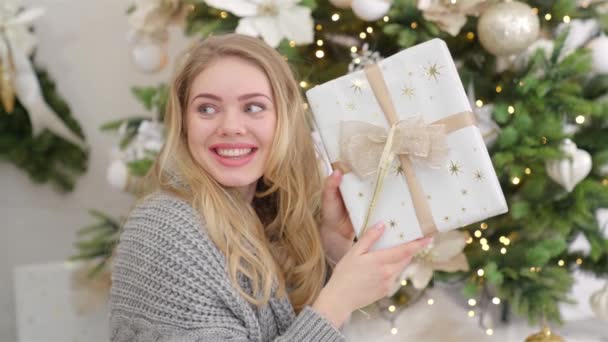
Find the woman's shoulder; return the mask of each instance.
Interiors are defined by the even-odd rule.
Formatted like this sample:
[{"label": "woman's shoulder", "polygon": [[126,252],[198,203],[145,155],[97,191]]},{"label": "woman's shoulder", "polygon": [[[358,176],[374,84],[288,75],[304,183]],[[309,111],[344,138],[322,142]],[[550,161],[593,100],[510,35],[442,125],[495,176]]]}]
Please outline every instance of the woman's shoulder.
[{"label": "woman's shoulder", "polygon": [[130,214],[129,219],[133,217],[138,217],[142,215],[150,216],[152,218],[167,217],[197,221],[199,218],[195,210],[189,202],[175,194],[162,190],[158,190],[140,199]]},{"label": "woman's shoulder", "polygon": [[158,191],[143,198],[130,213],[123,227],[117,248],[117,254],[124,253],[142,253],[153,254],[159,257],[168,258],[173,258],[177,256],[198,259],[203,257],[207,263],[212,259],[223,263],[223,256],[208,236],[202,216],[185,200],[173,194],[163,191]]},{"label": "woman's shoulder", "polygon": [[[137,317],[144,317],[154,322],[189,327],[203,320],[211,320],[209,308],[223,308],[228,298],[235,297],[226,290],[230,285],[223,255],[208,238],[195,210],[185,201],[169,193],[159,192],[146,197],[133,209],[125,224],[112,260],[111,314],[124,323]],[[222,315],[230,317],[228,308]]]},{"label": "woman's shoulder", "polygon": [[166,191],[158,190],[139,200],[133,209],[129,214],[123,228],[123,233],[132,232],[150,233],[156,231],[166,234],[176,233],[173,230],[178,230],[182,233],[191,233],[196,232],[199,236],[204,230],[204,221],[202,217],[192,206],[188,201]]}]

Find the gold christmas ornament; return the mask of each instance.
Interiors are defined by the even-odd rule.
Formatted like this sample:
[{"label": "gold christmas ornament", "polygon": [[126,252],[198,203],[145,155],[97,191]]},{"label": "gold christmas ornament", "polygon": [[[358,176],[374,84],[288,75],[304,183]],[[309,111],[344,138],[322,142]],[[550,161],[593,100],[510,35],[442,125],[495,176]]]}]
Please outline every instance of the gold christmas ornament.
[{"label": "gold christmas ornament", "polygon": [[537,38],[539,34],[540,24],[538,16],[533,11],[531,7],[526,4],[516,1],[510,2],[498,3],[485,10],[481,16],[477,27],[478,35],[481,45],[489,52],[497,56],[507,56],[517,54],[523,51],[531,45]]},{"label": "gold christmas ornament", "polygon": [[531,335],[526,338],[525,342],[565,342],[565,340],[558,335],[553,334],[553,333],[549,328],[549,327],[545,325],[542,330],[541,332]]},{"label": "gold christmas ornament", "polygon": [[0,58],[0,93],[1,101],[4,109],[8,114],[12,113],[14,109],[15,95],[15,91],[13,83],[14,77],[14,67],[11,59],[9,54],[7,60],[4,64]]}]

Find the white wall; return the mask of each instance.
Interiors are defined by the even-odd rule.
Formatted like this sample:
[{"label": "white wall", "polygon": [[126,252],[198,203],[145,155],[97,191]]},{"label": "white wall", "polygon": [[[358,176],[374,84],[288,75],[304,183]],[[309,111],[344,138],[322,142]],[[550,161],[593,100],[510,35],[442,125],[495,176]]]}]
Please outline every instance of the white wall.
[{"label": "white wall", "polygon": [[[129,92],[132,85],[155,85],[168,78],[169,67],[159,74],[147,75],[136,70],[131,61],[129,48],[124,37],[128,27],[125,13],[130,1],[118,0],[23,0],[24,4],[46,7],[47,13],[34,24],[39,41],[36,59],[39,65],[45,66],[57,84],[58,90],[69,104],[73,114],[82,125],[91,150],[89,170],[78,182],[74,192],[63,195],[53,190],[51,186],[35,186],[22,171],[5,162],[0,162],[0,215],[2,234],[0,242],[0,342],[16,341],[13,294],[13,269],[16,265],[63,260],[74,253],[73,245],[76,229],[93,222],[86,211],[91,208],[100,209],[116,216],[126,214],[133,200],[130,196],[107,186],[105,174],[109,159],[109,150],[117,141],[113,136],[99,131],[100,125],[111,120],[135,114],[147,114]],[[188,45],[177,28],[171,32],[170,52],[173,57]]]}]

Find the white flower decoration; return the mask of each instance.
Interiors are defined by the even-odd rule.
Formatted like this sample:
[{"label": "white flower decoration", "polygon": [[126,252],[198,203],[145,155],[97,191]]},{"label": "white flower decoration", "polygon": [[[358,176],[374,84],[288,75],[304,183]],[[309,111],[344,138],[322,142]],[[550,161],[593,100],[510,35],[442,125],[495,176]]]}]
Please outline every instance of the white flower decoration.
[{"label": "white flower decoration", "polygon": [[372,64],[376,64],[383,60],[383,57],[376,51],[369,50],[369,46],[367,42],[361,48],[360,52],[351,52],[351,58],[352,60],[348,67],[349,74],[356,71],[362,70],[368,65]]},{"label": "white flower decoration", "polygon": [[[12,49],[17,49],[24,52],[25,56],[30,56],[37,44],[37,40],[33,33],[29,31],[29,27],[33,21],[44,14],[45,10],[39,7],[30,7],[21,11],[22,6],[21,1],[15,0],[3,0],[0,6],[0,31],[3,31]],[[8,50],[8,47],[5,47],[6,41],[0,41],[4,48]]]},{"label": "white flower decoration", "polygon": [[308,44],[313,42],[314,35],[313,26],[313,21],[310,8],[296,4],[301,0],[204,0],[208,5],[223,10],[230,12],[241,18],[235,32],[257,37],[261,36],[267,44],[273,47],[277,47],[283,38],[292,40],[297,44]]},{"label": "white flower decoration", "polygon": [[[403,272],[396,286],[404,279],[410,279],[413,285],[417,289],[423,289],[427,286],[436,270],[448,272],[465,271],[469,271],[469,265],[463,250],[466,244],[464,234],[458,231],[450,231],[441,233],[434,238],[433,242],[415,256],[412,261]],[[393,294],[399,287],[397,286]]]},{"label": "white flower decoration", "polygon": [[175,23],[181,24],[184,20],[186,13],[186,7],[181,0],[135,0],[135,10],[129,14],[129,22],[132,32],[128,33],[131,35],[144,36],[148,36],[157,40],[165,40],[167,35],[167,28],[170,24]]},{"label": "white flower decoration", "polygon": [[457,1],[433,0],[418,0],[418,9],[422,11],[424,18],[437,24],[440,28],[442,30],[453,36],[457,36],[461,29],[467,23],[467,16],[478,16],[484,6],[487,6],[484,0],[461,0]]}]

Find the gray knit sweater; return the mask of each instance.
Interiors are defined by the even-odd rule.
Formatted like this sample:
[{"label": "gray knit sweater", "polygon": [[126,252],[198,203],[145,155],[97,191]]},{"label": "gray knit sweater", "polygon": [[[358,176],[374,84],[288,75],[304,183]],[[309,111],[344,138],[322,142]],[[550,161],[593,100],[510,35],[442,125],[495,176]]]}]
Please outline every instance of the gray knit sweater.
[{"label": "gray knit sweater", "polygon": [[[111,342],[141,341],[220,342],[270,341],[281,342],[345,341],[344,335],[327,320],[307,305],[296,317],[289,299],[273,296],[268,304],[259,309],[247,302],[235,289],[230,280],[224,256],[206,234],[203,222],[192,207],[184,201],[164,192],[157,192],[149,197],[133,210],[127,221],[114,257],[110,306]],[[250,292],[249,281],[243,277],[239,281]]]}]

